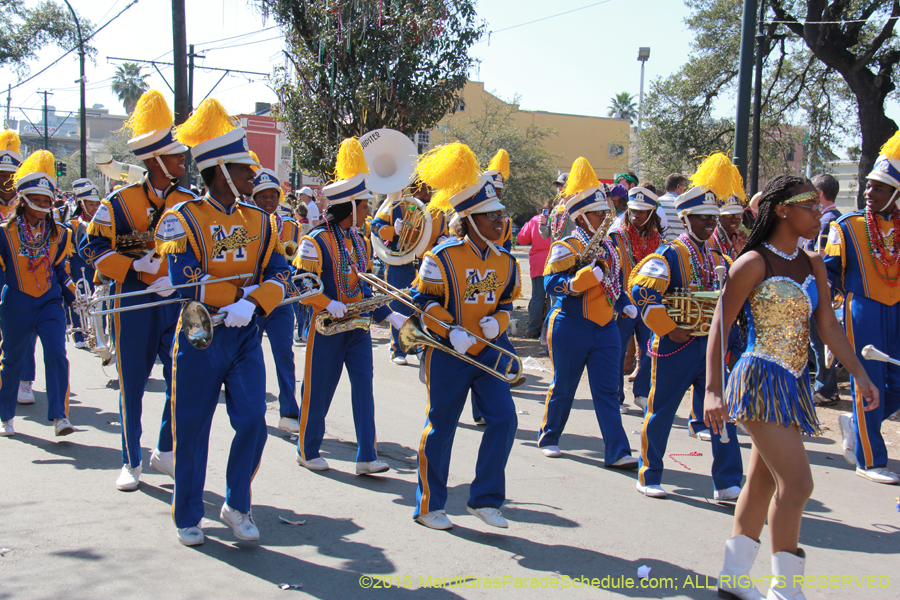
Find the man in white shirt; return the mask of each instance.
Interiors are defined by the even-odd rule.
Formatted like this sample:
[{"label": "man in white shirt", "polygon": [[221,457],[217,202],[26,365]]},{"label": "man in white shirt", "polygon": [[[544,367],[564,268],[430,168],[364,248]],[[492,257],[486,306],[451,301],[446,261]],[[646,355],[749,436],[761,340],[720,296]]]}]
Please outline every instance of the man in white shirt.
[{"label": "man in white shirt", "polygon": [[677,215],[677,211],[675,207],[675,199],[686,191],[687,183],[687,178],[679,173],[673,173],[668,176],[665,183],[666,193],[659,197],[659,201],[660,209],[664,210],[667,223],[667,227],[665,237],[667,241],[672,241],[684,232],[684,227]]},{"label": "man in white shirt", "polygon": [[313,189],[305,185],[299,192],[299,199],[302,204],[307,207],[307,218],[311,226],[315,227],[321,221],[320,212],[315,200],[316,199],[316,195]]}]

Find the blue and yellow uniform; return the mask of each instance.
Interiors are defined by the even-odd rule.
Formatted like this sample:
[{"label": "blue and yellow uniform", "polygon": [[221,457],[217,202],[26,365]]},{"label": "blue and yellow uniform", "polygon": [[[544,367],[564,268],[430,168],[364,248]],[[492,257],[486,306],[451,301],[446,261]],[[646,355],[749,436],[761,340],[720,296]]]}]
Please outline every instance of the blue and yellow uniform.
[{"label": "blue and yellow uniform", "polygon": [[[658,252],[649,255],[635,267],[629,282],[632,299],[638,307],[645,322],[653,333],[650,349],[652,381],[642,431],[639,479],[642,486],[657,486],[661,484],[665,448],[678,406],[687,389],[692,389],[692,413],[702,419],[705,388],[707,337],[698,336],[683,345],[673,342],[667,335],[678,326],[667,313],[662,302],[663,298],[678,289],[701,291],[701,275],[694,272],[690,255],[705,256],[706,244],[698,243],[685,234],[661,247]],[[722,445],[719,435],[713,435],[711,443],[713,456],[712,473],[715,490],[722,490],[741,485],[742,467],[739,445],[735,441]],[[715,266],[728,266],[727,260],[719,252],[712,251],[713,264],[702,267],[711,273]],[[736,440],[735,424],[727,423],[730,440]],[[697,432],[691,422],[691,433]]]},{"label": "blue and yellow uniform", "polygon": [[[174,435],[175,483],[173,498],[173,518],[178,528],[195,527],[204,515],[203,499],[210,428],[223,383],[228,414],[235,433],[226,473],[226,504],[241,513],[250,512],[250,483],[259,465],[266,438],[265,368],[258,330],[259,317],[255,315],[248,325],[241,327],[216,327],[211,345],[205,350],[196,349],[179,330],[174,346],[172,409]],[[181,203],[166,213],[157,230],[157,249],[167,260],[172,280],[175,285],[249,273],[248,279],[212,283],[181,290],[184,297],[201,302],[212,312],[246,298],[255,299],[264,314],[270,314],[281,302],[290,284],[290,274],[277,233],[275,217],[254,206],[235,201],[229,208],[208,195]]]},{"label": "blue and yellow uniform", "polygon": [[[143,395],[155,361],[161,360],[166,387],[166,395],[157,449],[161,452],[172,452],[172,429],[170,404],[172,385],[171,352],[179,311],[177,303],[113,314],[113,329],[120,386],[120,414],[123,464],[133,469],[141,465],[142,459],[140,440],[142,431],[141,420]],[[89,265],[113,281],[111,294],[146,290],[149,285],[168,276],[168,265],[163,261],[156,274],[136,271],[132,265],[136,259],[117,252],[118,237],[128,234],[152,232],[165,210],[196,196],[173,181],[159,196],[146,175],[141,181],[118,189],[102,201],[87,229],[86,239],[82,241],[79,251]],[[160,297],[150,293],[114,301],[114,307],[121,307],[145,304]],[[147,243],[145,251],[155,247],[152,241]]]},{"label": "blue and yellow uniform", "polygon": [[504,225],[504,229],[502,237],[500,241],[500,245],[508,252],[512,252],[512,219],[507,218]]},{"label": "blue and yellow uniform", "polygon": [[0,266],[3,270],[5,283],[0,304],[0,331],[2,335],[2,368],[0,372],[0,421],[7,422],[15,416],[17,389],[26,363],[30,360],[33,366],[35,333],[41,339],[47,380],[48,420],[68,419],[69,381],[69,364],[66,357],[65,342],[66,321],[63,300],[74,301],[74,285],[70,279],[68,258],[74,250],[70,231],[60,224],[56,224],[56,231],[38,257],[30,258],[25,254],[18,220],[14,218],[0,225]]},{"label": "blue and yellow uniform", "polygon": [[[865,210],[848,213],[831,224],[826,249],[825,262],[832,287],[844,294],[844,326],[848,337],[873,384],[881,393],[881,401],[875,409],[866,412],[863,398],[851,375],[851,391],[853,398],[853,427],[855,431],[855,451],[857,468],[869,470],[887,466],[888,454],[881,430],[882,422],[900,409],[900,367],[884,362],[862,360],[861,350],[867,345],[871,345],[893,357],[900,356],[900,264],[895,253],[895,240],[900,234],[896,225],[900,220],[895,206],[890,212],[876,213]],[[867,218],[881,233],[885,256],[879,257],[870,242],[867,233]]]},{"label": "blue and yellow uniform", "polygon": [[[312,315],[308,333],[304,377],[301,393],[298,453],[301,460],[307,462],[318,458],[325,431],[325,419],[345,365],[351,385],[351,401],[358,447],[356,463],[368,463],[377,459],[374,411],[372,340],[368,330],[357,329],[326,336],[316,331],[314,323],[318,314],[334,301],[349,305],[372,296],[368,286],[358,278],[355,272],[345,273],[347,288],[341,290],[337,281],[342,277],[340,253],[344,251],[353,263],[364,265],[366,271],[371,270],[371,255],[367,239],[362,237],[362,233],[353,233],[338,226],[320,226],[302,238],[294,265],[299,271],[312,273],[320,277],[324,286],[323,293],[304,300],[304,304],[312,307]],[[391,311],[383,305],[374,311],[373,320],[382,322]]]},{"label": "blue and yellow uniform", "polygon": [[[415,517],[443,509],[446,502],[450,455],[455,430],[470,390],[473,390],[473,401],[486,423],[476,465],[476,476],[471,485],[468,506],[474,509],[488,507],[499,508],[505,500],[505,467],[517,427],[516,412],[508,384],[447,352],[428,347],[424,358],[428,397],[427,422],[420,441],[418,455],[418,484]],[[413,288],[413,301],[435,319],[423,318],[423,324],[446,342],[450,327],[459,326],[481,335],[479,321],[486,316],[496,318],[501,335],[508,327],[513,301],[520,296],[519,268],[516,259],[506,251],[482,250],[468,237],[442,243],[425,255]],[[467,350],[468,355],[484,364],[493,365],[498,352],[478,341]]]},{"label": "blue and yellow uniform", "polygon": [[[31,347],[25,360],[21,376],[23,381],[33,382],[35,378],[36,369],[34,356],[35,350],[36,336],[33,336]],[[14,195],[13,198],[7,201],[0,198],[0,221],[4,222],[14,213],[17,202],[17,196]],[[0,289],[2,289],[3,281],[5,274],[0,272]]]},{"label": "blue and yellow uniform", "polygon": [[[386,265],[385,272],[385,279],[387,283],[399,289],[404,289],[409,287],[415,278],[421,259],[425,252],[433,249],[438,240],[448,234],[447,219],[443,212],[434,209],[431,213],[432,219],[432,229],[430,238],[423,252],[409,263],[401,265]],[[396,251],[397,237],[394,227],[394,222],[403,217],[405,199],[401,198],[392,203],[386,201],[380,209],[372,223],[372,229],[383,241],[390,250]],[[392,357],[405,356],[404,352],[400,349],[398,339],[398,330],[391,327],[391,351]],[[391,302],[391,309],[408,317],[413,311],[400,301]]]},{"label": "blue and yellow uniform", "polygon": [[591,236],[579,227],[575,234],[552,243],[544,271],[545,285],[558,299],[549,317],[547,338],[553,369],[553,380],[546,394],[544,417],[538,439],[538,447],[557,446],[567,421],[582,373],[587,368],[594,409],[605,445],[604,461],[607,467],[632,454],[618,408],[617,391],[622,372],[619,366],[620,342],[616,318],[631,302],[622,289],[624,282],[619,253],[612,241],[606,240],[597,258],[609,265],[603,282],[597,280],[591,264],[575,270],[576,263]]}]

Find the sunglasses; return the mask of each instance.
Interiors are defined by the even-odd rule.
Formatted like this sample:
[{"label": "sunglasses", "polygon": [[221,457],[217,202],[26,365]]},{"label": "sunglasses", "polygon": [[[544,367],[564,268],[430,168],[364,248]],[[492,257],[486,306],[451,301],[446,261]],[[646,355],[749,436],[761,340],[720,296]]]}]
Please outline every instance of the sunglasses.
[{"label": "sunglasses", "polygon": [[488,213],[480,213],[474,216],[485,217],[489,222],[505,221],[508,217],[507,215],[501,212],[490,212]]},{"label": "sunglasses", "polygon": [[821,213],[820,214],[824,213],[825,208],[823,204],[819,203],[812,205],[808,205],[796,203],[788,206],[800,207],[813,212]]}]

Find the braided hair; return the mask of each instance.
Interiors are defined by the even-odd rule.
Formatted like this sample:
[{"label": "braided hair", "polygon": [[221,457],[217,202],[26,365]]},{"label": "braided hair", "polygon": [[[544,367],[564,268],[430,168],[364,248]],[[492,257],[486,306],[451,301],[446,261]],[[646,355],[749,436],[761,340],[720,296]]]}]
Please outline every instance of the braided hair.
[{"label": "braided hair", "polygon": [[763,243],[772,233],[775,227],[777,219],[775,207],[791,197],[791,190],[797,186],[810,183],[807,178],[795,175],[779,175],[765,184],[759,203],[759,211],[755,222],[746,243],[739,256],[755,249]]}]

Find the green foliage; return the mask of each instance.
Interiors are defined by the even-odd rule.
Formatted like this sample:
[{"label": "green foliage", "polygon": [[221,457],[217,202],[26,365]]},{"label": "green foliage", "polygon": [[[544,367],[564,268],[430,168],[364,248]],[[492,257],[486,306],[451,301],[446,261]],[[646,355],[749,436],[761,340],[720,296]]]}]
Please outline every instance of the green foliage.
[{"label": "green foliage", "polygon": [[[0,67],[11,67],[21,75],[27,73],[27,63],[37,57],[37,51],[49,45],[71,48],[77,46],[78,42],[75,24],[65,5],[46,0],[28,8],[23,0],[0,0]],[[89,21],[79,18],[83,35],[87,37],[93,26]]]},{"label": "green foliage", "polygon": [[484,110],[479,114],[468,115],[464,120],[449,120],[446,129],[443,125],[431,136],[434,145],[457,141],[467,144],[476,155],[485,170],[496,152],[503,147],[510,155],[510,176],[504,187],[502,201],[511,217],[517,222],[522,223],[536,214],[547,199],[552,199],[554,195],[549,184],[556,176],[554,165],[554,156],[545,149],[544,144],[549,137],[558,134],[554,129],[530,125],[523,130],[515,122],[515,115],[519,110],[517,97],[509,104],[486,96]]},{"label": "green foliage", "polygon": [[146,80],[151,74],[142,74],[142,68],[139,64],[126,62],[116,67],[112,82],[111,88],[123,104],[127,115],[131,114],[142,94],[150,88]]},{"label": "green foliage", "polygon": [[627,119],[633,123],[634,119],[638,117],[638,108],[634,101],[634,95],[624,92],[620,92],[610,99],[610,105],[608,108],[608,117]]},{"label": "green foliage", "polygon": [[477,19],[473,0],[311,0],[304,2],[289,0],[260,0],[262,14],[272,16],[285,32],[287,56],[294,72],[282,71],[276,74],[274,85],[280,100],[275,110],[294,146],[296,165],[312,174],[326,177],[333,169],[337,148],[343,138],[360,135],[373,129],[388,127],[409,135],[429,129],[456,106],[469,69],[474,62],[467,52],[485,28]]}]

